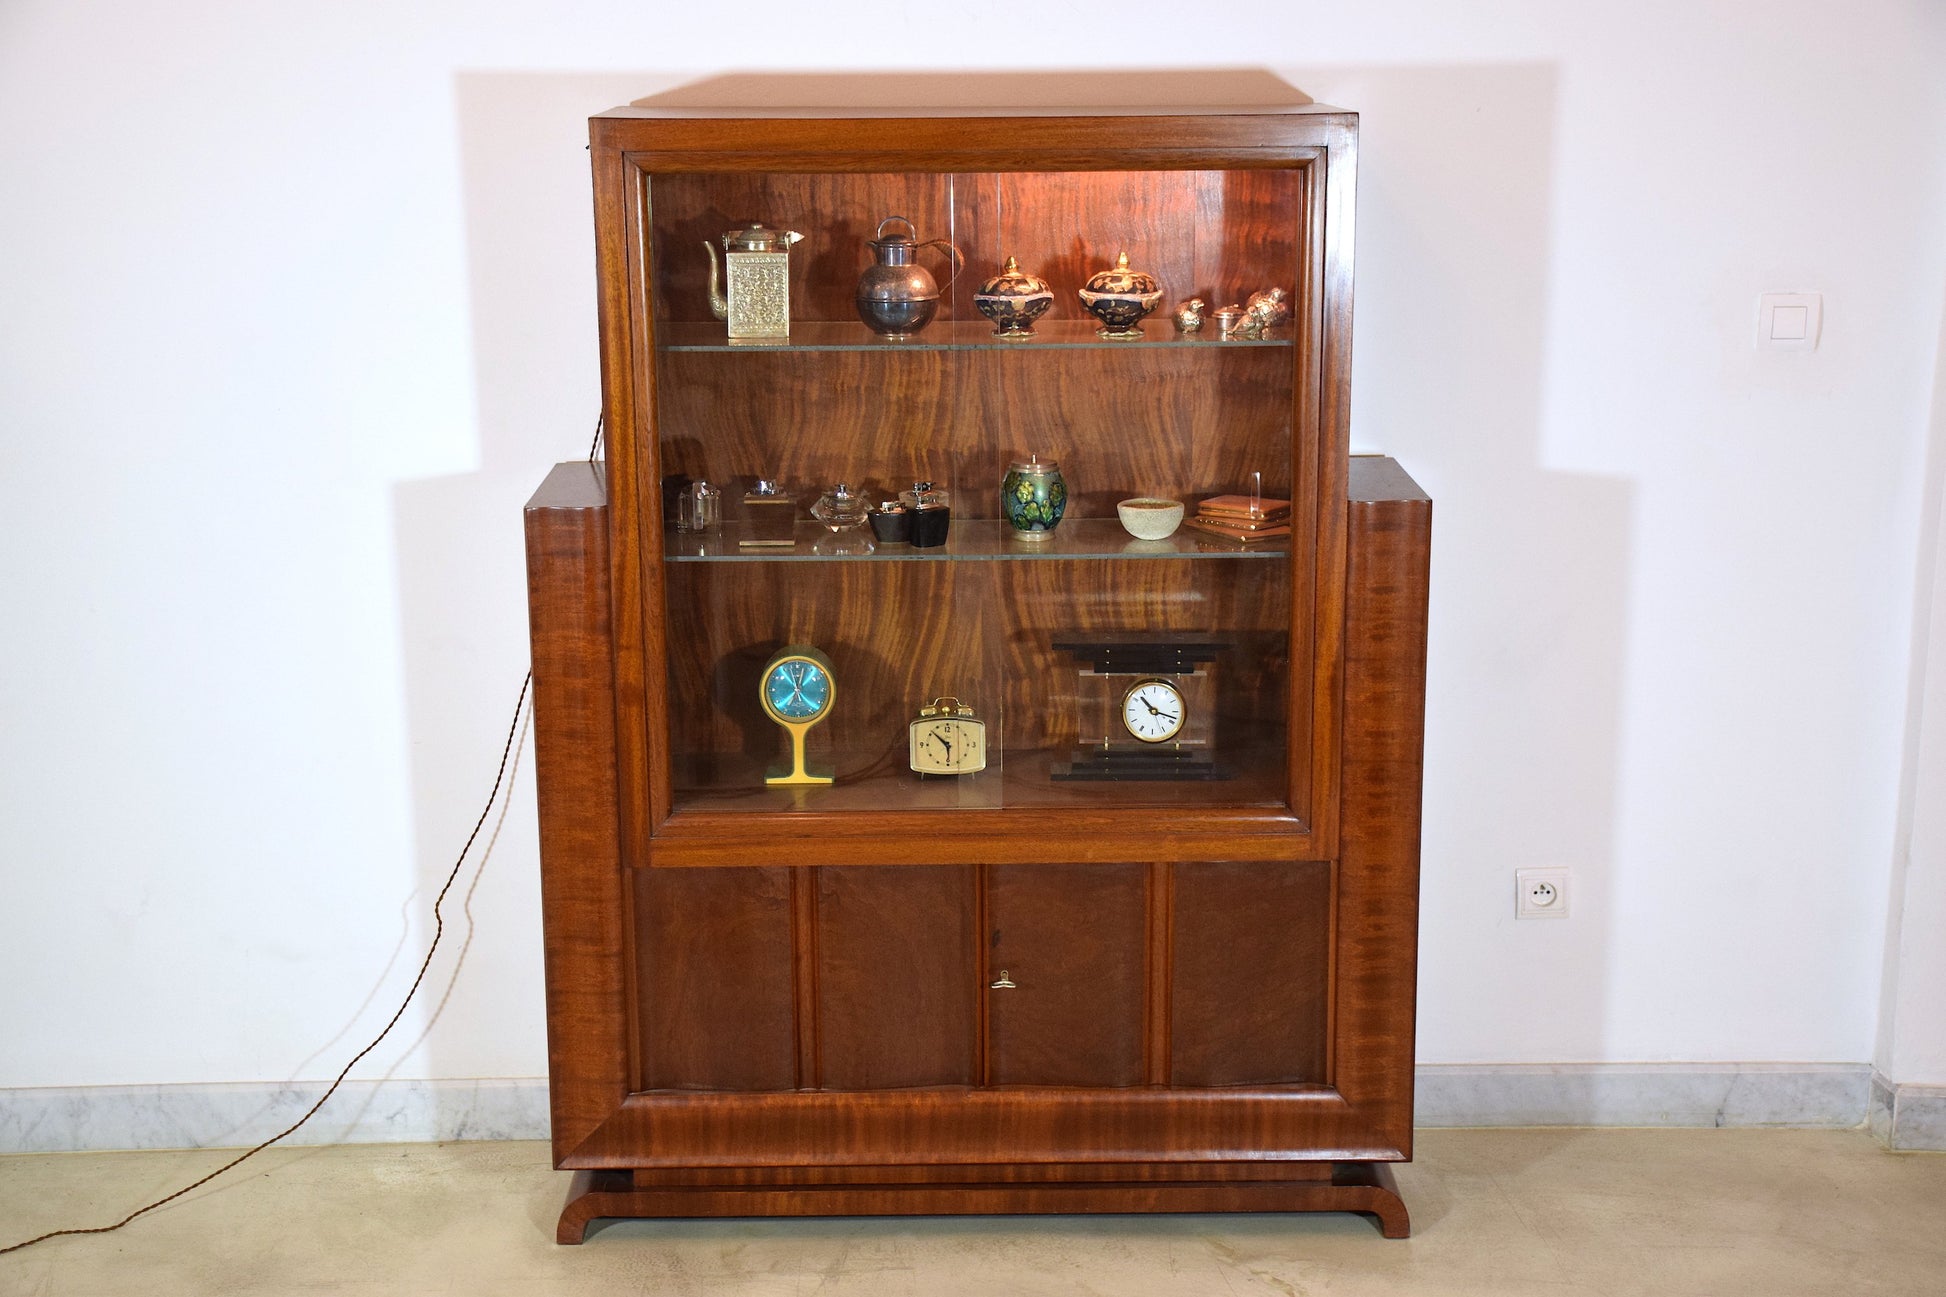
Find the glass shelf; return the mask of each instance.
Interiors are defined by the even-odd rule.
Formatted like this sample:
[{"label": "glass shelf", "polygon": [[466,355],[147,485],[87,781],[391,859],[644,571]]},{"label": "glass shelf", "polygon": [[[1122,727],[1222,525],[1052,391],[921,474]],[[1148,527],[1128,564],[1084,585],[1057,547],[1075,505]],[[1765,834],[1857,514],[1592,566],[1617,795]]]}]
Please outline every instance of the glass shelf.
[{"label": "glass shelf", "polygon": [[1100,558],[1152,560],[1217,559],[1288,559],[1288,537],[1246,545],[1182,528],[1164,540],[1135,540],[1115,521],[1100,519],[1066,519],[1048,539],[1039,542],[1016,539],[1010,526],[1001,520],[954,520],[946,546],[927,548],[873,542],[869,529],[833,534],[813,520],[796,524],[793,548],[742,548],[737,541],[750,533],[746,524],[725,523],[719,531],[704,533],[672,533],[665,536],[664,560],[676,562],[948,562]]},{"label": "glass shelf", "polygon": [[1282,748],[1268,743],[1241,743],[1225,748],[1221,756],[1232,777],[1213,781],[1058,782],[1049,778],[1050,766],[1071,759],[1069,748],[1055,752],[1011,749],[992,753],[988,770],[960,777],[921,777],[908,770],[903,726],[897,744],[884,753],[832,750],[813,738],[817,764],[837,772],[835,784],[815,787],[773,787],[763,784],[765,772],[787,764],[783,755],[761,758],[738,753],[699,758],[693,754],[676,757],[675,812],[795,812],[895,814],[906,811],[1093,808],[1153,809],[1280,808],[1287,802]]},{"label": "glass shelf", "polygon": [[908,340],[892,340],[873,333],[857,321],[796,321],[788,338],[729,340],[722,323],[657,322],[657,350],[675,352],[777,351],[792,352],[909,351],[955,351],[992,350],[1030,352],[1048,350],[1194,348],[1214,349],[1292,347],[1291,330],[1286,326],[1259,337],[1221,337],[1213,322],[1195,334],[1180,333],[1165,314],[1144,320],[1142,337],[1131,339],[1105,339],[1099,336],[1093,319],[1044,320],[1036,324],[1034,337],[1022,339],[999,338],[988,321],[935,321]]}]

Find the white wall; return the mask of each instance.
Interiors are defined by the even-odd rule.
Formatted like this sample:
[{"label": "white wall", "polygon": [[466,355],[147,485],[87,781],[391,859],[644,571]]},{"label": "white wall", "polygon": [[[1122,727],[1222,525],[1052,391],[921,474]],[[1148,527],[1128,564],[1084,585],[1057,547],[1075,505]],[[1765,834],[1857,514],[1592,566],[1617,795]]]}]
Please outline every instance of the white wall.
[{"label": "white wall", "polygon": [[1913,703],[1908,716],[1905,779],[1892,876],[1892,897],[1876,1065],[1885,1076],[1900,1084],[1946,1086],[1946,326],[1941,329],[1934,393],[1928,500],[1922,527],[1930,536],[1930,552],[1921,555],[1912,673]]},{"label": "white wall", "polygon": [[[1355,439],[1399,454],[1438,499],[1427,800],[1422,1055],[1426,1060],[1865,1060],[1873,1049],[1895,830],[1926,426],[1946,265],[1945,22],[1932,3],[1297,4],[1226,13],[1155,2],[1043,8],[1029,21],[851,0],[754,26],[663,1],[451,6],[11,3],[0,9],[0,389],[6,606],[0,783],[0,1087],[322,1076],[386,1016],[426,938],[425,906],[484,797],[525,658],[518,505],[551,461],[584,454],[598,401],[584,117],[714,69],[978,66],[1025,48],[1038,66],[1265,66],[1363,116]],[[411,1076],[537,1075],[544,1070],[531,790],[526,773],[472,902],[473,944],[436,1031],[373,1062]],[[1758,292],[1822,290],[1827,341],[1815,354],[1762,355],[1750,345]],[[1533,862],[1574,867],[1573,919],[1514,926],[1511,870]]]}]

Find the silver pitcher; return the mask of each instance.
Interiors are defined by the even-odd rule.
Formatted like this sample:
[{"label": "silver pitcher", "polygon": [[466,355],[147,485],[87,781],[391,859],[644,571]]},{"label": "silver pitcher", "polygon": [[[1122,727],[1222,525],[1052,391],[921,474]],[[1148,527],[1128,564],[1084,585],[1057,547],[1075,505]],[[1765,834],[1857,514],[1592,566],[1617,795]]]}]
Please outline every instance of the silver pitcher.
[{"label": "silver pitcher", "polygon": [[775,231],[757,222],[745,227],[727,231],[720,237],[724,248],[722,274],[720,280],[714,246],[707,239],[703,242],[709,262],[709,303],[715,318],[726,321],[728,338],[783,338],[789,335],[789,248],[806,237],[794,231]]},{"label": "silver pitcher", "polygon": [[[914,261],[918,250],[928,247],[942,247],[951,257],[953,278],[963,266],[963,256],[948,239],[918,240],[913,224],[904,216],[892,216],[879,223],[876,238],[865,241],[874,254],[874,264],[862,274],[854,298],[861,319],[876,333],[890,340],[904,340],[919,332],[933,317],[938,306],[939,287],[931,273]],[[887,234],[885,229],[896,222],[906,227],[906,235]]]}]

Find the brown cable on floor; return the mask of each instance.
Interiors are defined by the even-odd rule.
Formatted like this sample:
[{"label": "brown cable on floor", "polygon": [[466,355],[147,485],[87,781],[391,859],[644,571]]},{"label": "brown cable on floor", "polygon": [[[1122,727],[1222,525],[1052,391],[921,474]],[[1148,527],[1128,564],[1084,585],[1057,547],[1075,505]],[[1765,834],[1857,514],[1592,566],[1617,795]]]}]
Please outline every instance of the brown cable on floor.
[{"label": "brown cable on floor", "polygon": [[443,918],[440,907],[457,878],[464,861],[497,800],[525,708],[532,679],[531,670],[525,675],[490,797],[434,902],[435,933],[418,973],[403,1000],[382,1031],[347,1063],[324,1093],[295,1123],[192,1183],[129,1214],[114,1224],[100,1227],[59,1229],[0,1249],[1,1256],[59,1236],[108,1233],[121,1228],[141,1216],[195,1190],[295,1132],[313,1117],[334,1094],[351,1070],[387,1037],[415,996],[428,971],[443,932]]}]

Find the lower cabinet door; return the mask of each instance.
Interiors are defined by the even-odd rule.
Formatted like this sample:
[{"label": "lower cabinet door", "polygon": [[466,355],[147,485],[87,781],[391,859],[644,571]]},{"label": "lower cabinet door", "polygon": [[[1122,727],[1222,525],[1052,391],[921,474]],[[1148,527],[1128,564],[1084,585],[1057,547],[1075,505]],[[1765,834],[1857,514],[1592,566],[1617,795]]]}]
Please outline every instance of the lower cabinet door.
[{"label": "lower cabinet door", "polygon": [[911,866],[822,867],[815,870],[816,1086],[830,1091],[976,1085],[975,870],[968,866]]},{"label": "lower cabinet door", "polygon": [[1318,1084],[1326,1080],[1329,986],[1330,866],[1323,862],[1182,863],[1173,867],[1169,955],[1170,1084],[1179,1088]]},{"label": "lower cabinet door", "polygon": [[960,1087],[1175,1088],[1318,1086],[1328,1082],[1331,866],[1323,862],[1225,862],[1221,863],[687,868],[637,871],[634,923],[640,1088],[648,1090],[860,1092]]},{"label": "lower cabinet door", "polygon": [[635,870],[634,929],[640,1087],[651,1090],[763,1091],[792,1089],[798,1082],[793,987],[792,870],[781,866]]},{"label": "lower cabinet door", "polygon": [[1145,1032],[1149,867],[1142,865],[1012,865],[986,869],[987,1080],[997,1086],[1125,1087],[1143,1084],[1147,1073]]}]

